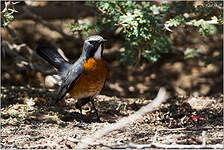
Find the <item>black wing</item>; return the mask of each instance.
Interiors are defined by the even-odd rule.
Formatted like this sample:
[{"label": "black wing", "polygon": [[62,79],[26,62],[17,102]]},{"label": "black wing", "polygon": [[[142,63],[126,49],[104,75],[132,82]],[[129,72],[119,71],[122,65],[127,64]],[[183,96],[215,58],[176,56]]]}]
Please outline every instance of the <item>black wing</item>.
[{"label": "black wing", "polygon": [[69,70],[66,76],[62,82],[62,83],[57,92],[57,94],[56,103],[61,100],[72,87],[80,76],[82,72],[83,68],[82,65],[83,64],[78,62],[82,62],[81,61],[77,61],[76,65],[75,63],[74,66],[71,67],[71,70]]},{"label": "black wing", "polygon": [[58,53],[57,48],[50,46],[45,46],[41,45],[43,46],[38,46],[36,49],[37,54],[47,61],[61,72],[64,73],[64,71],[66,71],[70,68],[72,64],[71,64],[67,61]]}]

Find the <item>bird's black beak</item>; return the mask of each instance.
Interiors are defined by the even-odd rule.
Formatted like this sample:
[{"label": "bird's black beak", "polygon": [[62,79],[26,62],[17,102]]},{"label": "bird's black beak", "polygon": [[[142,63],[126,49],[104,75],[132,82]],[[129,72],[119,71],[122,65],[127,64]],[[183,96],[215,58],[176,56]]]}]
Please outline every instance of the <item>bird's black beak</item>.
[{"label": "bird's black beak", "polygon": [[109,40],[103,39],[103,42],[107,42]]}]

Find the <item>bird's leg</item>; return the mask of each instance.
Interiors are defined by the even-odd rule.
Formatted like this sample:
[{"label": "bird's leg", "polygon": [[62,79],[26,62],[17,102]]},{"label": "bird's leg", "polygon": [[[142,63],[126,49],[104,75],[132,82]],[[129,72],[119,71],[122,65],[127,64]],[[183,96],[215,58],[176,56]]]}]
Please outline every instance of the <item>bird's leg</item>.
[{"label": "bird's leg", "polygon": [[100,118],[99,117],[98,111],[95,106],[93,98],[91,98],[91,103],[95,112],[95,114],[97,118],[97,122],[101,122]]},{"label": "bird's leg", "polygon": [[79,108],[80,112],[80,116],[81,120],[85,119],[83,117],[82,111],[82,108],[81,107]]},{"label": "bird's leg", "polygon": [[76,108],[80,110],[80,114],[82,121],[83,119],[82,111],[81,107],[90,101],[91,101],[92,107],[94,109],[96,117],[97,117],[97,121],[100,122],[101,122],[98,114],[98,111],[95,106],[94,101],[92,97],[88,97],[88,98],[79,99],[75,105]]},{"label": "bird's leg", "polygon": [[80,110],[80,115],[82,121],[84,118],[82,112],[82,106],[89,102],[90,100],[90,98],[82,98],[84,99],[80,99],[76,102],[75,107]]},{"label": "bird's leg", "polygon": [[75,105],[76,108],[79,109],[90,101],[90,100],[89,96],[88,98],[78,99],[78,100]]}]

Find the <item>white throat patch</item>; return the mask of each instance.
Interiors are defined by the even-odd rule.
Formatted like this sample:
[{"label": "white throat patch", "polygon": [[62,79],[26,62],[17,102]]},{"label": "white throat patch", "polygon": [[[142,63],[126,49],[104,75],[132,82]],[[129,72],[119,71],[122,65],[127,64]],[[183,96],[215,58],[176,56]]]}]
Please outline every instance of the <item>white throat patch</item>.
[{"label": "white throat patch", "polygon": [[94,55],[94,58],[99,59],[101,58],[102,47],[102,43],[98,48]]}]

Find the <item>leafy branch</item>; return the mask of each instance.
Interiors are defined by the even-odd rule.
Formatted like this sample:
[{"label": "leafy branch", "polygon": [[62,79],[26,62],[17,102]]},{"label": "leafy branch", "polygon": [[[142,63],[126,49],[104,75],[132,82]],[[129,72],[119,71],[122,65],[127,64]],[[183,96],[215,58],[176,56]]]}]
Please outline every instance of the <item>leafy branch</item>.
[{"label": "leafy branch", "polygon": [[18,4],[19,3],[21,2],[6,1],[5,0],[4,6],[5,6],[3,10],[1,12],[1,17],[2,21],[1,23],[1,27],[5,27],[8,26],[9,23],[14,20],[14,18],[13,14],[19,12],[15,10],[14,5]]},{"label": "leafy branch", "polygon": [[105,30],[108,30],[112,32],[118,32],[124,41],[119,58],[122,63],[128,65],[136,64],[137,65],[147,61],[155,62],[165,53],[175,52],[177,49],[173,44],[170,38],[170,33],[165,31],[167,30],[173,32],[172,27],[180,27],[193,26],[198,29],[199,33],[204,37],[216,34],[218,31],[217,26],[223,24],[223,14],[215,8],[223,6],[219,3],[210,3],[202,2],[202,4],[197,6],[192,5],[193,2],[186,3],[182,2],[173,2],[169,3],[165,2],[138,2],[130,1],[126,2],[110,1],[105,1],[103,2],[87,2],[86,4],[98,12],[95,22],[90,24],[82,24],[76,23],[67,25],[74,32],[78,32],[82,35],[99,34]]}]

